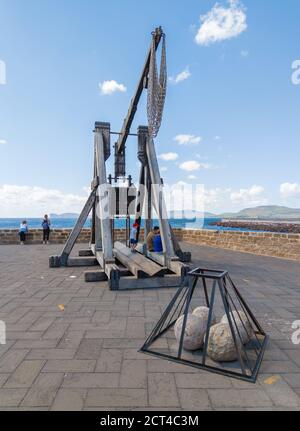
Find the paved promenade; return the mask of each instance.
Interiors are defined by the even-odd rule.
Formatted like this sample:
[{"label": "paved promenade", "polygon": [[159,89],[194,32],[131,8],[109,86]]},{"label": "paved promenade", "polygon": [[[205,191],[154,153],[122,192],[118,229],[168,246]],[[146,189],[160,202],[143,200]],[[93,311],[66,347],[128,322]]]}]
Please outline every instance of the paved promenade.
[{"label": "paved promenade", "polygon": [[229,270],[231,275],[260,322],[271,338],[257,384],[252,384],[196,370],[138,353],[150,328],[156,321],[174,293],[175,289],[148,291],[110,292],[105,283],[86,284],[83,280],[83,268],[48,269],[48,256],[59,253],[61,246],[56,245],[0,246],[0,319],[7,323],[7,344],[0,346],[0,410],[122,410],[126,409],[205,410],[300,410],[300,345],[292,344],[292,323],[300,318],[300,265],[296,262],[204,247],[185,245],[194,253],[193,266],[211,267]]}]

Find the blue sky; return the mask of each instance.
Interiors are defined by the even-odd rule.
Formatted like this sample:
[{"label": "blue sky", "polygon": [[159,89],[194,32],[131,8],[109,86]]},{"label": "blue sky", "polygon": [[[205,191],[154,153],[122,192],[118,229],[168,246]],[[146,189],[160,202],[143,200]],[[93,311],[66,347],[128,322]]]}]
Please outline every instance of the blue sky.
[{"label": "blue sky", "polygon": [[[151,31],[161,24],[166,34],[169,83],[163,124],[156,140],[156,147],[166,184],[184,182],[205,184],[205,210],[218,212],[239,209],[260,204],[278,204],[300,207],[299,143],[300,75],[296,61],[300,59],[300,4],[298,0],[275,1],[267,0],[220,1],[218,6],[214,0],[159,1],[113,0],[106,2],[99,0],[0,0],[0,64],[2,68],[2,83],[0,74],[0,216],[38,216],[46,212],[78,211],[84,202],[92,172],[93,138],[92,130],[95,121],[109,121],[113,131],[119,131],[138,80],[151,39]],[[136,139],[130,138],[127,147],[128,172],[137,178]],[[98,84],[112,80],[123,86],[110,94],[102,95]],[[147,124],[144,95],[132,132],[140,125]],[[223,14],[228,19],[226,28],[215,27],[215,20]]]}]

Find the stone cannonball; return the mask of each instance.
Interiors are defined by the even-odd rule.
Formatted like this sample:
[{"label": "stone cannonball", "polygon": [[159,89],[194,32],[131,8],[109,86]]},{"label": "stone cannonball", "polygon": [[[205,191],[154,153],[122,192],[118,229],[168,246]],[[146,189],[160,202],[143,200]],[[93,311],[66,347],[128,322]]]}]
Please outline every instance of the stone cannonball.
[{"label": "stone cannonball", "polygon": [[[183,343],[183,347],[185,350],[189,350],[193,351],[201,348],[203,344],[204,337],[206,330],[206,324],[205,320],[198,317],[192,314],[188,314]],[[178,319],[175,325],[174,330],[176,339],[179,344],[180,341],[184,316],[185,315],[181,315]]]},{"label": "stone cannonball", "polygon": [[[247,317],[243,311],[239,310],[238,312],[234,311],[230,313],[232,322],[237,338],[240,336],[243,344],[247,344],[249,342],[253,335],[253,331],[252,330],[251,325],[248,320]],[[222,318],[220,323],[228,324],[229,326],[227,315],[225,314]]]},{"label": "stone cannonball", "polygon": [[217,362],[226,362],[235,361],[238,356],[236,350],[235,344],[228,324],[220,323],[211,327],[210,331],[207,352],[208,356],[213,360]]},{"label": "stone cannonball", "polygon": [[[197,307],[193,312],[193,316],[194,315],[204,320],[206,325],[207,325],[208,318],[209,312],[209,308],[204,306],[199,306],[201,307]],[[215,324],[216,322],[216,318],[214,314],[212,316],[211,326]]]}]

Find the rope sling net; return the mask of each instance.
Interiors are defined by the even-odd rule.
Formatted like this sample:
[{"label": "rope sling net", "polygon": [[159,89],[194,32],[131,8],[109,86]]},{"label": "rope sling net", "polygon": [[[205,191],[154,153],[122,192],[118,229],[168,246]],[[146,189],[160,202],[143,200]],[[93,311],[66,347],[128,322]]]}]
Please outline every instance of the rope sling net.
[{"label": "rope sling net", "polygon": [[147,107],[147,112],[149,132],[149,137],[155,138],[157,135],[161,125],[166,96],[167,84],[167,75],[166,52],[165,34],[162,37],[162,44],[160,68],[160,73],[158,78],[158,71],[156,57],[155,37],[153,37],[151,48],[151,52],[149,72]]}]

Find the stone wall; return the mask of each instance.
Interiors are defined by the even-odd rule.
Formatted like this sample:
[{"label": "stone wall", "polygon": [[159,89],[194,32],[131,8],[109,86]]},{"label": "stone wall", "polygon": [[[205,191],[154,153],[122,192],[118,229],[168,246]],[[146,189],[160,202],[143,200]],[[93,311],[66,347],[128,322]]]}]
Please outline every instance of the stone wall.
[{"label": "stone wall", "polygon": [[[271,256],[296,260],[300,261],[300,234],[285,234],[257,232],[221,231],[209,230],[176,229],[174,231],[179,241],[218,248],[247,252],[260,255]],[[20,241],[16,230],[0,230],[0,245],[7,244],[16,244]],[[64,244],[71,230],[67,229],[53,229],[51,232],[50,242],[60,244]],[[32,229],[28,235],[28,244],[38,244],[42,242],[42,230],[38,229]],[[79,243],[88,243],[90,238],[90,229],[83,229],[79,238]],[[125,230],[119,229],[115,229],[115,240],[125,240]]]},{"label": "stone wall", "polygon": [[176,230],[176,235],[180,241],[213,247],[251,253],[259,255],[270,256],[291,259],[300,261],[300,234],[282,234],[276,233],[254,232],[226,231],[202,230],[181,229],[183,230]]},{"label": "stone wall", "polygon": [[[0,245],[9,244],[18,244],[19,242],[18,230],[9,229],[0,230]],[[50,242],[56,244],[64,244],[66,241],[71,231],[70,229],[52,229],[50,235]],[[42,243],[43,237],[43,231],[40,229],[30,229],[30,231],[27,235],[26,243],[31,244],[38,244]],[[90,229],[83,229],[78,239],[78,243],[88,243],[90,240]],[[125,240],[125,231],[121,229],[115,231],[115,240]]]}]

